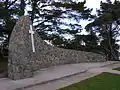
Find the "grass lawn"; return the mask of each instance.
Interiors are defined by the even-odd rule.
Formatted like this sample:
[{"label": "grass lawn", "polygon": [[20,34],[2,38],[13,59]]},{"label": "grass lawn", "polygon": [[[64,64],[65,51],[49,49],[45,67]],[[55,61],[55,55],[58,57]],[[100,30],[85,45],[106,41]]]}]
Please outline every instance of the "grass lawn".
[{"label": "grass lawn", "polygon": [[72,85],[62,88],[58,89],[59,90],[120,90],[120,75],[108,73],[105,72],[105,73],[100,74],[96,76],[82,81],[78,83],[76,83]]},{"label": "grass lawn", "polygon": [[0,61],[0,73],[5,72],[3,71],[7,71],[7,66],[8,62],[6,61]]},{"label": "grass lawn", "polygon": [[116,70],[120,71],[120,67],[116,68],[112,69],[114,70]]}]

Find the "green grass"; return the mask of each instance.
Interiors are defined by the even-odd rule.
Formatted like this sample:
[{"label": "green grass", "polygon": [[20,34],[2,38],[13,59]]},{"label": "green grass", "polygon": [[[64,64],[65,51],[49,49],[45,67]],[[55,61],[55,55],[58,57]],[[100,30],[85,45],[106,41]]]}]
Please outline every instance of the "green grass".
[{"label": "green grass", "polygon": [[6,61],[0,61],[0,73],[5,72],[3,71],[7,71],[7,66],[8,62]]},{"label": "green grass", "polygon": [[120,75],[108,73],[105,72],[105,73],[100,74],[96,76],[82,81],[78,83],[76,83],[72,85],[62,88],[58,89],[59,90],[120,90]]},{"label": "green grass", "polygon": [[116,68],[112,69],[114,70],[116,70],[120,71],[120,67]]}]

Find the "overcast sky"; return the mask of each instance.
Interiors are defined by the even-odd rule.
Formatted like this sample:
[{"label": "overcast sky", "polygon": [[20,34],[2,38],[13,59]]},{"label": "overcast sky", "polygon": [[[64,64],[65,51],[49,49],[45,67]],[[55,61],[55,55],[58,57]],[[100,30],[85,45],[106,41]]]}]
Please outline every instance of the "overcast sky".
[{"label": "overcast sky", "polygon": [[[92,14],[93,13],[94,13],[97,11],[95,10],[100,8],[100,3],[101,1],[106,2],[106,0],[86,0],[86,6],[89,8],[93,8]],[[85,21],[81,21],[81,24],[83,28],[90,22]],[[86,34],[85,30],[84,32],[83,30],[81,34]],[[83,0],[77,0],[80,1],[85,1]],[[111,0],[113,2],[116,0]]]},{"label": "overcast sky", "polygon": [[[87,7],[92,8],[94,8],[94,10],[97,8],[99,8],[100,4],[101,1],[105,2],[107,0],[86,0],[86,3]],[[116,0],[111,0],[113,2]],[[82,1],[84,0],[79,0]]]}]

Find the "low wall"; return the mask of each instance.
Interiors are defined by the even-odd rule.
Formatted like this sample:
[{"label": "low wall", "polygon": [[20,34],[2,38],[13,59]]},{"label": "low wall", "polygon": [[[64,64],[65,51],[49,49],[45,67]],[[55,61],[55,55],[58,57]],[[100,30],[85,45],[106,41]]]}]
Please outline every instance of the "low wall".
[{"label": "low wall", "polygon": [[98,62],[105,61],[105,58],[99,54],[94,53],[90,52],[78,51],[65,49],[54,47],[49,45],[40,38],[33,26],[34,33],[35,31],[34,38],[35,52],[32,51],[31,36],[29,32],[31,22],[28,16],[24,16],[20,18],[20,19],[16,24],[13,30],[12,34],[10,38],[9,46],[9,50],[8,67],[8,77],[11,79],[15,80],[22,79],[26,78],[31,77],[34,75],[34,71],[38,70],[42,68],[46,68],[52,66],[66,64],[88,62]]}]

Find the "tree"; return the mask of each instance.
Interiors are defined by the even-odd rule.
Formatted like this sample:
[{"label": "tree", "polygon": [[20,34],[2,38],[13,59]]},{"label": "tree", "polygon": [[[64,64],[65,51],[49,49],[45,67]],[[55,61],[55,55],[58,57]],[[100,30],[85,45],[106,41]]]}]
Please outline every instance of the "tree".
[{"label": "tree", "polygon": [[[38,32],[42,38],[42,39],[47,40],[53,44],[55,46],[69,49],[73,49],[80,50],[97,52],[98,51],[94,48],[97,48],[97,50],[99,46],[97,46],[98,42],[97,36],[91,33],[90,35],[78,35],[78,33],[80,33],[82,29],[82,27],[79,22],[83,19],[84,20],[90,20],[94,18],[95,16],[91,14],[92,9],[90,9],[86,7],[85,6],[86,1],[80,2],[74,2],[69,0],[69,2],[61,1],[56,2],[54,1],[37,1],[37,0],[32,2],[32,11],[29,11],[30,17],[31,15],[31,20],[33,20],[33,23],[38,23],[34,26],[36,27]],[[71,35],[75,38],[71,40],[70,39],[68,40],[63,37],[62,34],[66,34]],[[73,23],[63,22],[66,20],[71,20],[76,23]],[[84,44],[86,45],[82,45],[82,42],[86,43]],[[66,28],[61,28],[61,26],[64,27]],[[66,27],[67,25],[67,29]],[[50,34],[51,33],[53,34]],[[93,49],[95,50],[92,50]]]},{"label": "tree", "polygon": [[118,53],[117,55],[118,51],[117,52],[118,48],[118,45],[116,44],[117,40],[115,39],[119,36],[120,26],[120,14],[119,16],[120,12],[120,1],[115,0],[113,4],[110,0],[105,1],[107,2],[101,2],[100,5],[100,10],[97,11],[97,15],[98,15],[94,21],[86,26],[86,30],[89,31],[97,33],[99,33],[99,37],[101,42],[100,45],[103,47],[104,51],[105,54],[107,59],[110,60],[114,60],[118,59]]},{"label": "tree", "polygon": [[[2,59],[3,56],[3,52],[8,49],[8,44],[11,33],[16,22],[21,15],[24,15],[25,1],[23,0],[20,1],[16,0],[1,0],[0,3],[0,42],[1,40],[0,49],[0,55]],[[5,53],[7,53],[6,51]]]},{"label": "tree", "polygon": [[[70,33],[72,32],[73,33],[80,33],[82,29],[82,27],[79,23],[81,19],[85,19],[86,20],[92,17],[93,16],[89,13],[91,13],[92,9],[87,9],[89,8],[85,7],[85,3],[87,2],[83,1],[85,2],[74,2],[71,0],[65,1],[61,0],[56,2],[55,0],[44,0],[46,1],[40,0],[41,1],[37,0],[33,0],[35,1],[32,0],[32,7],[32,11],[29,11],[29,13],[31,17],[31,20],[37,25],[34,25],[38,32],[44,40],[45,39],[50,39],[48,38],[44,38],[48,36],[48,34],[52,33],[52,37],[57,35],[61,37],[62,34],[69,34],[74,35]],[[70,20],[76,22],[75,24],[74,22],[74,24],[70,22]],[[67,21],[69,22],[64,22]]]},{"label": "tree", "polygon": [[[0,22],[1,32],[2,34],[6,34],[8,37],[8,39],[11,34],[13,28],[16,22],[16,19],[17,21],[19,17],[24,14],[23,11],[24,10],[20,10],[22,9],[20,8],[24,6],[19,2],[16,0],[12,1],[14,0],[10,1],[12,0],[7,0],[3,1],[0,1],[0,8],[1,6],[0,10],[0,14],[1,12],[0,17]],[[22,1],[24,0],[20,0]]]}]

